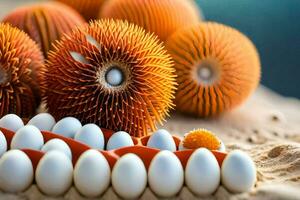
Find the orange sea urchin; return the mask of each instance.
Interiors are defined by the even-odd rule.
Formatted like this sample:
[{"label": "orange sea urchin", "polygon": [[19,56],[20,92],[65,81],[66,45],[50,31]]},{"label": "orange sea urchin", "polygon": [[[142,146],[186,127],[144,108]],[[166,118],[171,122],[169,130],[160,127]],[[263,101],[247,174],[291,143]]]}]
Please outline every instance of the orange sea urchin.
[{"label": "orange sea urchin", "polygon": [[161,123],[173,106],[172,101],[174,97],[176,81],[170,56],[166,52],[163,46],[156,37],[147,33],[141,28],[133,24],[121,21],[107,20],[100,20],[78,29],[62,39],[56,46],[56,50],[50,54],[47,66],[49,70],[46,80],[45,86],[48,90],[45,97],[49,110],[57,119],[67,116],[73,116],[78,118],[84,123],[96,123],[102,127],[114,130],[124,130],[135,136],[141,136],[148,133],[148,129],[156,130],[156,122]]},{"label": "orange sea urchin", "polygon": [[217,150],[221,147],[221,143],[219,139],[211,132],[207,130],[203,129],[199,129],[191,131],[189,133],[185,135],[183,142],[183,146],[188,149],[195,149],[203,147],[208,149],[211,150]]},{"label": "orange sea urchin", "polygon": [[252,42],[245,36],[236,30],[227,26],[215,23],[202,23],[179,31],[172,35],[167,42],[167,49],[174,59],[177,76],[178,88],[175,101],[178,111],[200,117],[214,116],[232,108],[243,102],[254,90],[258,85],[260,77],[260,63],[258,54]]},{"label": "orange sea urchin", "polygon": [[40,102],[40,92],[39,83],[42,79],[44,66],[43,65],[43,57],[37,45],[23,32],[6,24],[0,23],[0,117],[9,113],[14,113],[22,117],[28,118],[34,114],[36,109]]},{"label": "orange sea urchin", "polygon": [[140,26],[144,28],[148,31],[153,32],[158,35],[159,38],[164,41],[174,32],[179,29],[183,27],[191,25],[199,22],[201,18],[199,9],[198,9],[196,4],[191,0],[110,0],[104,5],[100,16],[104,18],[111,18],[118,19],[127,20]]},{"label": "orange sea urchin", "polygon": [[86,20],[97,19],[100,11],[102,7],[106,0],[55,0],[64,3],[72,7],[85,17]]},{"label": "orange sea urchin", "polygon": [[53,42],[61,37],[64,33],[68,33],[75,27],[84,23],[85,23],[84,19],[73,9],[63,4],[59,3],[52,2],[50,3],[41,3],[33,5],[20,7],[15,10],[7,15],[3,20],[3,22],[7,22],[16,27],[22,30],[27,33],[30,37],[38,43],[41,48],[43,52],[45,57],[47,57],[47,54],[50,49]]}]

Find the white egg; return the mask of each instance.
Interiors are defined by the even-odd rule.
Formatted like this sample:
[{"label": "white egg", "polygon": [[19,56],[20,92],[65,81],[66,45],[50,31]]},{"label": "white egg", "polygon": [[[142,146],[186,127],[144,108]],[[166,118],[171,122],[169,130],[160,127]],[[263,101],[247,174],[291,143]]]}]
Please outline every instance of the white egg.
[{"label": "white egg", "polygon": [[60,135],[70,138],[74,138],[76,132],[80,130],[82,126],[79,120],[73,117],[65,117],[56,123],[53,128],[52,131],[53,132]]},{"label": "white egg", "polygon": [[132,139],[130,135],[126,132],[122,131],[117,131],[119,132],[114,133],[109,139],[107,143],[106,149],[109,150],[117,149],[123,147],[130,146],[134,146],[133,140]]},{"label": "white egg", "polygon": [[153,159],[149,167],[148,174],[148,182],[151,189],[155,194],[161,197],[166,197],[164,198],[175,196],[181,189],[183,185],[184,181],[184,173],[182,165],[180,161],[175,154],[169,151],[165,150],[158,153]]},{"label": "white egg", "polygon": [[19,129],[24,126],[24,124],[21,118],[18,116],[14,114],[8,114],[4,116],[0,119],[0,127],[5,128],[14,132],[15,132]]},{"label": "white egg", "polygon": [[91,148],[100,149],[104,150],[104,136],[100,128],[95,124],[86,124],[77,132],[74,138],[74,139],[83,143],[91,147]]},{"label": "white egg", "polygon": [[147,143],[148,148],[149,147],[156,148],[162,150],[176,151],[176,145],[171,134],[166,130],[164,129],[159,129],[151,135]]},{"label": "white egg", "polygon": [[52,139],[45,143],[41,150],[41,151],[46,152],[52,151],[55,150],[59,151],[63,153],[71,160],[72,160],[72,153],[70,148],[67,143],[60,139],[54,138],[56,139]]},{"label": "white egg", "polygon": [[212,152],[204,148],[199,148],[191,155],[187,163],[185,171],[185,182],[188,188],[195,194],[199,196],[206,196],[210,195],[215,192],[220,184],[220,168],[218,163],[215,157]]},{"label": "white egg", "polygon": [[128,199],[136,199],[142,194],[146,187],[147,183],[147,173],[143,162],[137,155],[130,153],[121,157],[116,163],[112,171],[112,185],[117,194],[123,198]]},{"label": "white egg", "polygon": [[31,161],[25,153],[19,150],[11,150],[3,154],[0,160],[0,189],[6,192],[15,193],[21,192],[28,188],[32,183],[34,175],[33,169]]},{"label": "white egg", "polygon": [[7,143],[6,138],[2,132],[0,130],[0,158],[7,150]]},{"label": "white egg", "polygon": [[43,156],[39,162],[37,166],[35,174],[35,178],[38,188],[44,193],[51,196],[58,196],[63,194],[70,188],[72,184],[73,174],[73,168],[72,163],[68,157],[65,154],[58,151],[50,151]]},{"label": "white egg", "polygon": [[239,150],[234,150],[227,155],[222,164],[221,172],[222,176],[222,183],[226,188],[232,192],[240,193],[249,191],[254,187],[256,180],[256,168],[254,163],[250,156],[249,156],[245,153]]},{"label": "white egg", "polygon": [[11,143],[11,149],[31,149],[40,150],[42,147],[44,143],[44,139],[42,134],[39,129],[32,125],[26,125],[18,130],[13,137]]},{"label": "white egg", "polygon": [[74,181],[75,185],[79,192],[85,196],[90,197],[96,197],[102,194],[108,187],[110,183],[110,173],[111,175],[110,167],[107,161],[103,155],[99,151],[91,149],[83,153],[78,160],[75,166],[74,171]]},{"label": "white egg", "polygon": [[39,130],[44,131],[51,131],[56,122],[55,121],[54,117],[51,114],[47,113],[40,113],[33,117],[28,123],[29,125],[33,125],[37,127]]}]

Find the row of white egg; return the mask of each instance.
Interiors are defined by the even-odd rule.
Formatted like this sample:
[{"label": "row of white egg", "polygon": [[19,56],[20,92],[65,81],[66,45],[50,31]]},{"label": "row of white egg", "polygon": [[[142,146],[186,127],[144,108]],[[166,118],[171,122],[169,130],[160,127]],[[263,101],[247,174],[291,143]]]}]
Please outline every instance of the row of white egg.
[{"label": "row of white egg", "polygon": [[[103,150],[105,146],[105,141],[104,136],[101,130],[97,125],[93,124],[87,124],[82,126],[79,120],[73,117],[67,117],[62,119],[56,123],[54,119],[50,114],[46,113],[42,113],[37,115],[30,120],[26,126],[24,126],[23,122],[17,115],[11,114],[5,116],[0,119],[0,127],[6,128],[16,132],[16,135],[23,135],[21,136],[15,136],[20,138],[18,141],[16,146],[24,148],[40,149],[43,143],[42,136],[39,130],[42,131],[42,130],[51,131],[56,134],[71,138],[81,142],[93,148]],[[176,151],[176,145],[170,133],[164,129],[160,129],[151,135],[147,143],[148,147],[156,148],[162,150]],[[132,139],[129,134],[123,131],[118,131],[111,136],[106,145],[106,150],[111,150],[123,147],[130,146],[134,146],[134,143]],[[23,140],[32,143],[30,144],[36,143],[32,146],[24,141]],[[19,142],[24,143],[19,146]],[[37,129],[33,128],[34,125]],[[13,147],[16,145],[12,145]],[[32,133],[25,133],[30,132]]]},{"label": "row of white egg", "polygon": [[254,163],[248,155],[238,150],[230,152],[223,162],[221,170],[215,157],[211,152],[204,148],[200,148],[191,155],[184,170],[178,157],[173,153],[169,151],[161,151],[153,158],[147,171],[142,160],[137,155],[129,153],[122,156],[115,164],[112,170],[104,156],[99,151],[91,149],[85,152],[81,155],[73,169],[71,160],[64,154],[55,150],[47,152],[38,163],[35,174],[30,160],[25,153],[19,150],[11,150],[5,153],[0,159],[0,189],[6,192],[20,192],[31,186],[34,176],[37,185],[40,190],[47,195],[54,196],[63,195],[71,186],[73,181],[76,188],[83,195],[89,197],[97,197],[104,193],[110,183],[118,195],[123,198],[136,198],[140,196],[148,185],[155,194],[161,197],[171,197],[179,193],[184,184],[195,194],[199,196],[207,196],[213,194],[217,189],[221,181],[228,190],[235,192],[245,192],[251,190],[255,183],[256,177],[256,171]]}]

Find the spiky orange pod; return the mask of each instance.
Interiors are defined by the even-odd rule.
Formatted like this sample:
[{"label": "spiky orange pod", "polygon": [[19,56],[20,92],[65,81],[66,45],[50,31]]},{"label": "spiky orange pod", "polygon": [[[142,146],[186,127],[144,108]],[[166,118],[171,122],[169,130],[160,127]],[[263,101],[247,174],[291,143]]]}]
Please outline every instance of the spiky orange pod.
[{"label": "spiky orange pod", "polygon": [[58,39],[64,34],[70,32],[75,26],[81,25],[85,23],[84,19],[73,9],[63,4],[55,2],[49,3],[41,3],[33,5],[20,7],[8,14],[3,20],[3,22],[6,22],[22,30],[28,34],[32,39],[38,43],[43,52],[46,58],[48,51],[52,48],[51,46],[54,41]]},{"label": "spiky orange pod", "polygon": [[58,119],[67,116],[73,116],[78,118],[84,123],[95,123],[102,127],[114,130],[123,130],[128,132],[134,136],[142,136],[148,133],[148,129],[156,130],[156,122],[161,123],[168,114],[173,105],[172,101],[174,97],[176,80],[175,79],[175,72],[169,55],[156,37],[147,33],[141,27],[121,21],[106,20],[94,21],[88,25],[76,30],[61,40],[56,46],[56,50],[50,53],[49,60],[47,67],[49,69],[44,88],[48,88],[45,97],[49,111],[52,114]]},{"label": "spiky orange pod", "polygon": [[200,12],[195,3],[191,0],[110,0],[104,5],[99,17],[106,18],[110,18],[126,20],[130,22],[134,23],[144,28],[148,31],[157,34],[162,41],[165,41],[171,34],[177,30],[190,25],[197,23],[201,20]]},{"label": "spiky orange pod", "polygon": [[76,10],[88,21],[92,19],[97,19],[100,11],[102,7],[106,0],[55,0],[64,3],[72,7]]},{"label": "spiky orange pod", "polygon": [[221,145],[220,141],[214,133],[205,129],[199,129],[191,131],[189,133],[185,135],[183,142],[183,146],[188,149],[193,149],[202,148],[200,147],[206,148],[210,150],[217,150],[219,149]]},{"label": "spiky orange pod", "polygon": [[234,29],[217,23],[202,23],[179,31],[172,35],[167,42],[167,49],[174,59],[177,76],[178,88],[175,101],[178,110],[182,112],[200,117],[204,117],[213,116],[235,107],[240,104],[252,93],[259,83],[260,77],[260,63],[258,54],[255,47],[249,39],[241,33]]},{"label": "spiky orange pod", "polygon": [[37,45],[23,32],[6,24],[0,23],[0,116],[2,116],[10,113],[14,113],[22,117],[27,118],[33,115],[40,102],[40,89],[39,84],[42,79],[44,70],[43,57]]}]

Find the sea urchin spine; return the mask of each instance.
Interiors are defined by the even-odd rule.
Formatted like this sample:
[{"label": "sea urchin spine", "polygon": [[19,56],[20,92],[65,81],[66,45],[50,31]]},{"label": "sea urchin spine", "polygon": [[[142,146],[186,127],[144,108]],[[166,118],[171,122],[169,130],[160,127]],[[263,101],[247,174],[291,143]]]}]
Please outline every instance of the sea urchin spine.
[{"label": "sea urchin spine", "polygon": [[175,72],[170,58],[163,46],[156,37],[146,32],[141,28],[135,25],[120,21],[108,20],[101,20],[93,22],[86,26],[77,29],[70,34],[65,36],[56,46],[55,51],[51,52],[49,58],[47,65],[49,71],[44,87],[48,88],[45,97],[49,111],[52,114],[58,119],[67,116],[73,116],[78,118],[84,123],[95,123],[102,127],[114,130],[123,130],[128,132],[134,136],[142,136],[148,133],[149,129],[156,130],[156,122],[162,123],[163,119],[169,114],[169,109],[173,107],[173,100],[175,92]]},{"label": "sea urchin spine", "polygon": [[43,57],[37,45],[23,32],[6,24],[0,23],[0,117],[13,112],[21,117],[27,118],[33,115],[40,102],[40,92],[41,94],[39,83],[42,81],[44,72]]},{"label": "sea urchin spine", "polygon": [[70,32],[74,28],[85,23],[84,19],[73,9],[61,3],[49,2],[32,5],[20,7],[15,10],[7,15],[3,20],[3,22],[11,23],[9,24],[20,29],[27,33],[32,39],[38,43],[43,52],[46,58],[48,51],[53,48],[51,47],[53,42],[58,39],[64,34]]},{"label": "sea urchin spine", "polygon": [[99,17],[105,18],[109,18],[126,20],[130,22],[138,25],[144,28],[148,31],[157,34],[160,39],[164,41],[174,32],[177,30],[190,25],[198,23],[201,19],[201,15],[199,10],[193,0],[110,0],[104,5]]},{"label": "sea urchin spine", "polygon": [[178,31],[169,38],[167,42],[167,49],[174,59],[177,76],[178,88],[175,101],[177,110],[194,116],[203,117],[213,116],[231,109],[240,104],[252,93],[259,83],[260,77],[260,63],[258,54],[255,47],[249,39],[241,33],[234,29],[220,24],[207,22]]}]

